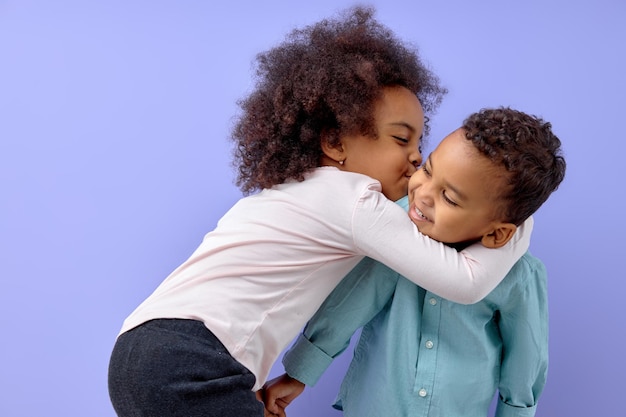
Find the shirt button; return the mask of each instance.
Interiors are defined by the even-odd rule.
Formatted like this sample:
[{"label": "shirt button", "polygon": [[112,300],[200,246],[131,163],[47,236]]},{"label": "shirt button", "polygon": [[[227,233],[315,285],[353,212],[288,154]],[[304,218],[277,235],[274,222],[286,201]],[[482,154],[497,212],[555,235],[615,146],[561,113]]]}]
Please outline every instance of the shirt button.
[{"label": "shirt button", "polygon": [[425,345],[427,349],[432,349],[434,345],[434,343],[433,342],[429,340],[430,341],[426,341]]},{"label": "shirt button", "polygon": [[430,298],[429,303],[434,306],[435,305],[437,304],[437,299],[433,298]]},{"label": "shirt button", "polygon": [[426,397],[427,395],[427,391],[423,388],[418,391],[418,395],[421,397]]}]

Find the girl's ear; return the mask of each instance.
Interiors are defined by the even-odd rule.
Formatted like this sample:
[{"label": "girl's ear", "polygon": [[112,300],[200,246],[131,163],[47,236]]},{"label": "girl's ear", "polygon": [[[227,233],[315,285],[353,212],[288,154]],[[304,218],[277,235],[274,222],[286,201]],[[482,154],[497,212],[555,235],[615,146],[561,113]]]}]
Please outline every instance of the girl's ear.
[{"label": "girl's ear", "polygon": [[484,235],[481,240],[482,245],[488,248],[498,248],[503,246],[512,238],[516,231],[517,226],[511,223],[500,223],[496,225],[493,231],[489,233]]},{"label": "girl's ear", "polygon": [[340,143],[333,145],[330,144],[328,140],[328,136],[326,133],[322,133],[321,138],[321,146],[324,156],[337,163],[340,163],[346,159],[344,150],[342,144]]}]

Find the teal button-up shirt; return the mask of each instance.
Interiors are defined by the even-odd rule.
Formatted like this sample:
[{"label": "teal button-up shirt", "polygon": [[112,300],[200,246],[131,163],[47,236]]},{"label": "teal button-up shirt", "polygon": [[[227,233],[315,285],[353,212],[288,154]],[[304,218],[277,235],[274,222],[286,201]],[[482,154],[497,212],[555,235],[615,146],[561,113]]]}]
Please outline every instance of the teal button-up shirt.
[{"label": "teal button-up shirt", "polygon": [[314,385],[333,359],[347,348],[351,337],[358,328],[363,327],[353,358],[343,382],[334,407],[343,410],[346,417],[486,417],[494,394],[500,392],[496,417],[534,417],[538,399],[545,385],[548,361],[548,324],[546,270],[541,261],[527,253],[516,264],[500,284],[483,300],[473,305],[462,305],[450,302],[422,289],[381,264],[366,258],[340,283],[307,325],[302,335],[284,356],[283,363],[288,374],[308,385]]}]

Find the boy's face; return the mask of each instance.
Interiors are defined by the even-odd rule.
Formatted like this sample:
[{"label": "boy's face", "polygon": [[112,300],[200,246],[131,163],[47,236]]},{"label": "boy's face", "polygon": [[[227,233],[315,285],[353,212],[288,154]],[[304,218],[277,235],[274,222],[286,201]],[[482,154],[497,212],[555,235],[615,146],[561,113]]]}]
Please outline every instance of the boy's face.
[{"label": "boy's face", "polygon": [[378,138],[372,138],[360,135],[342,137],[342,158],[346,161],[339,169],[365,174],[377,180],[381,183],[383,194],[389,199],[394,201],[406,196],[409,179],[423,159],[419,147],[424,125],[424,115],[420,102],[414,93],[403,87],[385,88],[381,99],[377,104],[374,111],[375,126],[378,134]]},{"label": "boy's face", "polygon": [[411,178],[409,184],[409,216],[422,233],[436,240],[450,244],[477,240],[493,231],[501,221],[496,217],[501,204],[498,197],[506,179],[506,171],[501,167],[495,165],[475,149],[471,142],[464,138],[464,130],[458,129],[446,137],[431,154],[421,167]]}]

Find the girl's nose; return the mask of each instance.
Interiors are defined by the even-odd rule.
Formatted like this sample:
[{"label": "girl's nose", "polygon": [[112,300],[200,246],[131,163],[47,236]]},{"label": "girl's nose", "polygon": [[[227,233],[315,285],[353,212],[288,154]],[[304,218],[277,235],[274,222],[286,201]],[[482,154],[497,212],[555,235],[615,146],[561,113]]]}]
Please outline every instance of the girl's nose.
[{"label": "girl's nose", "polygon": [[415,152],[412,152],[409,156],[409,160],[410,162],[416,170],[418,169],[422,162],[422,157],[421,152],[418,151],[420,150],[415,150]]}]

